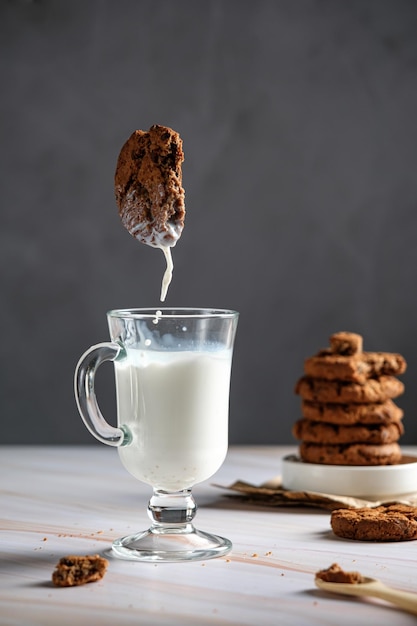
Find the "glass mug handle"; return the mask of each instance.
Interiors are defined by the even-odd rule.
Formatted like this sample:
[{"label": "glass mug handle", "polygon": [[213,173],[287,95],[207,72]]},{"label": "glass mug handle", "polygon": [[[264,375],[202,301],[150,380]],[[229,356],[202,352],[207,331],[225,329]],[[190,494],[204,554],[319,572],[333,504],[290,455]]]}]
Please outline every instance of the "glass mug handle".
[{"label": "glass mug handle", "polygon": [[87,428],[94,437],[101,442],[113,446],[122,446],[128,444],[131,439],[130,433],[125,429],[111,426],[104,418],[99,408],[95,392],[95,377],[97,370],[102,363],[109,361],[114,361],[124,356],[124,350],[119,344],[110,342],[105,342],[95,345],[88,349],[81,357],[76,367],[74,381],[74,388],[77,405],[80,414]]}]

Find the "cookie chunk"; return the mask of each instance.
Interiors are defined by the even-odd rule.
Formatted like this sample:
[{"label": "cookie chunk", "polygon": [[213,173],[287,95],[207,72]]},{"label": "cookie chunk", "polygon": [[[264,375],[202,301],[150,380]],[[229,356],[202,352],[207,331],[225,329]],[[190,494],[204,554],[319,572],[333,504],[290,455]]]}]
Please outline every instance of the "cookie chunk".
[{"label": "cookie chunk", "polygon": [[329,568],[321,570],[316,573],[315,577],[322,580],[326,582],[343,583],[357,584],[363,582],[363,576],[359,572],[355,571],[344,571],[337,563],[333,563]]},{"label": "cookie chunk", "polygon": [[407,365],[405,358],[401,355],[397,353],[379,352],[364,352],[362,355],[363,362],[368,370],[368,376],[372,378],[384,375],[393,376],[397,376],[401,375],[406,371]]},{"label": "cookie chunk", "polygon": [[401,450],[398,443],[382,444],[367,444],[363,443],[347,444],[319,444],[306,442],[302,441],[299,447],[300,456],[303,461],[311,463],[335,465],[352,465],[363,466],[390,465],[399,463],[401,459]]},{"label": "cookie chunk", "polygon": [[183,230],[185,215],[184,190],[182,186],[182,171],[181,166],[184,159],[181,139],[178,133],[167,127],[154,124],[147,132],[136,130],[122,147],[118,160],[115,175],[115,194],[120,216],[123,224],[130,234],[142,242],[152,246],[163,247],[170,247],[175,245]]},{"label": "cookie chunk", "polygon": [[393,376],[382,376],[377,379],[370,379],[363,385],[358,383],[339,381],[332,381],[304,376],[298,381],[295,389],[295,393],[301,396],[302,399],[314,402],[347,404],[348,403],[373,403],[384,402],[389,399],[395,398],[404,392],[404,387],[403,383]]},{"label": "cookie chunk", "polygon": [[361,335],[354,333],[343,331],[342,332],[334,333],[330,338],[330,348],[333,353],[341,355],[349,356],[362,353],[363,339]]},{"label": "cookie chunk", "polygon": [[86,556],[68,556],[61,558],[57,565],[55,570],[52,575],[52,581],[55,586],[62,587],[77,586],[96,581],[102,579],[108,566],[108,561],[98,555],[88,555]]},{"label": "cookie chunk", "polygon": [[333,531],[337,536],[345,538],[366,541],[404,541],[417,539],[417,507],[398,504],[387,506],[380,506],[375,508],[347,509],[338,509],[333,511],[331,515],[331,526]]},{"label": "cookie chunk", "polygon": [[366,424],[384,424],[401,421],[403,417],[403,410],[395,404],[391,399],[381,403],[353,404],[316,403],[304,400],[301,406],[301,412],[304,417],[309,420],[344,425],[350,425],[359,423]]},{"label": "cookie chunk", "polygon": [[306,419],[301,419],[295,423],[292,430],[293,436],[297,439],[307,442],[322,444],[336,444],[357,443],[384,444],[396,442],[403,433],[403,427],[400,421],[388,424],[374,424],[368,425],[360,424],[348,426],[328,423],[311,421]]},{"label": "cookie chunk", "polygon": [[364,385],[368,379],[385,375],[392,376],[397,376],[403,374],[406,369],[406,361],[401,355],[392,353],[376,352],[364,352],[359,355],[349,356],[342,356],[338,354],[334,354],[330,351],[322,350],[315,356],[306,359],[304,363],[304,371],[307,376],[322,379],[357,382]]}]

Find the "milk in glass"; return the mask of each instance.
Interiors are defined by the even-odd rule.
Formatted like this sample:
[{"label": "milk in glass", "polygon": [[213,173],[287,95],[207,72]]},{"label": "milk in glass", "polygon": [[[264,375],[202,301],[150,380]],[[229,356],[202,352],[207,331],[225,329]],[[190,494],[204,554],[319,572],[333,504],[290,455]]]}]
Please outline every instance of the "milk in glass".
[{"label": "milk in glass", "polygon": [[138,479],[151,485],[156,489],[166,491],[177,491],[185,489],[212,476],[221,465],[226,455],[228,443],[229,390],[231,369],[232,351],[214,347],[201,351],[188,350],[174,351],[128,349],[126,358],[115,362],[116,384],[119,424],[126,427],[130,432],[132,439],[131,444],[118,448],[121,460],[127,470]]}]

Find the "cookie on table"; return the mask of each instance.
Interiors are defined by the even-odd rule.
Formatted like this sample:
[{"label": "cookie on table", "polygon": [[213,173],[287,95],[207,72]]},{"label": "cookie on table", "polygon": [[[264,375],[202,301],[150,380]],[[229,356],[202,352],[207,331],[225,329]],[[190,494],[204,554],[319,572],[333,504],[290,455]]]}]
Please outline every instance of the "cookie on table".
[{"label": "cookie on table", "polygon": [[313,402],[346,404],[351,403],[356,404],[384,402],[389,399],[395,398],[404,392],[404,384],[394,376],[382,376],[377,379],[370,379],[364,384],[340,381],[332,381],[304,376],[297,383],[295,389],[295,393],[301,396],[302,400],[307,400]]},{"label": "cookie on table", "polygon": [[306,375],[310,377],[331,380],[350,381],[365,384],[369,378],[374,378],[385,375],[396,376],[403,374],[406,369],[406,361],[401,355],[392,353],[376,352],[364,352],[359,355],[347,356],[343,356],[333,353],[328,350],[324,350],[312,357],[307,358],[304,363],[304,371]]},{"label": "cookie on table", "polygon": [[387,506],[380,506],[375,508],[341,509],[334,510],[331,515],[331,526],[334,533],[339,537],[364,541],[404,541],[417,539],[417,507],[399,504],[395,504]]},{"label": "cookie on table", "polygon": [[115,175],[115,194],[120,216],[124,227],[139,241],[152,246],[173,246],[179,238],[184,227],[185,211],[185,193],[182,187],[182,164],[184,157],[181,138],[178,133],[167,127],[154,124],[148,131],[136,130],[124,144],[119,155]]},{"label": "cookie on table", "polygon": [[309,442],[319,444],[342,444],[353,443],[386,444],[396,442],[403,433],[403,427],[401,422],[395,422],[388,424],[376,424],[366,425],[362,424],[348,425],[331,424],[322,422],[317,422],[305,419],[300,419],[294,425],[292,431],[294,437],[305,442]]},{"label": "cookie on table", "polygon": [[108,560],[98,555],[77,556],[72,555],[61,558],[56,566],[56,568],[52,575],[52,581],[55,586],[64,587],[77,586],[96,581],[102,579],[108,566]]},{"label": "cookie on table", "polygon": [[301,407],[301,412],[304,417],[309,420],[344,425],[352,425],[357,423],[368,424],[382,424],[401,421],[403,417],[403,410],[399,407],[391,400],[380,403],[352,404],[319,403],[303,400]]},{"label": "cookie on table", "polygon": [[321,464],[336,465],[352,465],[361,466],[392,465],[400,463],[402,455],[399,443],[377,444],[358,443],[350,444],[319,444],[302,441],[299,447],[300,458],[305,462]]}]

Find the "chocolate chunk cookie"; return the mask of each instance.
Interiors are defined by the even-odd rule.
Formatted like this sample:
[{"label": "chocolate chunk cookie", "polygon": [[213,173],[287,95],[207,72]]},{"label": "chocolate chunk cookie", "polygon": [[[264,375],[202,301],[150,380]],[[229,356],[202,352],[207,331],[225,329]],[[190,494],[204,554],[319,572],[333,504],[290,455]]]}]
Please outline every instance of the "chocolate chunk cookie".
[{"label": "chocolate chunk cookie", "polygon": [[307,442],[322,444],[338,444],[355,443],[386,444],[396,442],[403,433],[403,427],[400,421],[388,424],[374,424],[368,425],[360,424],[348,426],[321,422],[316,422],[305,419],[301,419],[296,422],[293,427],[292,432],[295,438]]},{"label": "chocolate chunk cookie", "polygon": [[301,406],[302,415],[308,420],[345,425],[350,425],[358,423],[367,424],[381,424],[401,421],[403,417],[403,410],[395,404],[392,400],[388,400],[382,403],[352,404],[317,403],[304,400]]},{"label": "chocolate chunk cookie", "polygon": [[299,452],[302,460],[311,463],[335,465],[348,465],[369,466],[398,464],[401,459],[401,450],[398,443],[380,444],[367,444],[363,443],[347,444],[320,444],[305,442],[300,443]]},{"label": "chocolate chunk cookie", "polygon": [[304,375],[296,382],[295,391],[302,399],[302,418],[294,424],[292,433],[300,441],[299,452],[302,460],[312,463],[338,465],[382,465],[395,464],[401,462],[401,453],[398,441],[404,431],[402,423],[403,412],[392,400],[404,393],[404,384],[396,377],[406,370],[406,361],[400,354],[384,352],[364,352],[361,334],[341,332],[330,335],[329,346],[304,361]]},{"label": "chocolate chunk cookie", "polygon": [[184,157],[181,138],[178,133],[165,126],[153,125],[148,132],[136,130],[122,147],[118,160],[115,175],[115,195],[122,223],[132,236],[149,245],[169,247],[175,245],[183,230],[185,215],[184,190],[182,186],[182,171],[181,167]]},{"label": "chocolate chunk cookie", "polygon": [[380,506],[375,508],[347,509],[338,509],[333,511],[331,515],[331,526],[333,531],[337,536],[345,538],[366,541],[404,541],[417,539],[417,507],[398,504],[387,506]]},{"label": "chocolate chunk cookie", "polygon": [[326,349],[314,356],[306,359],[304,363],[304,371],[307,376],[321,379],[357,382],[364,385],[368,379],[386,375],[391,376],[397,376],[403,374],[406,369],[406,361],[401,355],[392,353],[376,352],[364,352],[359,355],[349,356],[342,356],[338,354],[334,354]]},{"label": "chocolate chunk cookie", "polygon": [[339,403],[343,404],[350,403],[373,403],[384,402],[389,399],[395,398],[403,393],[404,389],[403,383],[393,376],[382,376],[377,379],[370,379],[364,384],[341,381],[332,381],[304,376],[296,383],[295,393],[301,396],[303,400],[307,400],[312,402],[333,403]]}]

